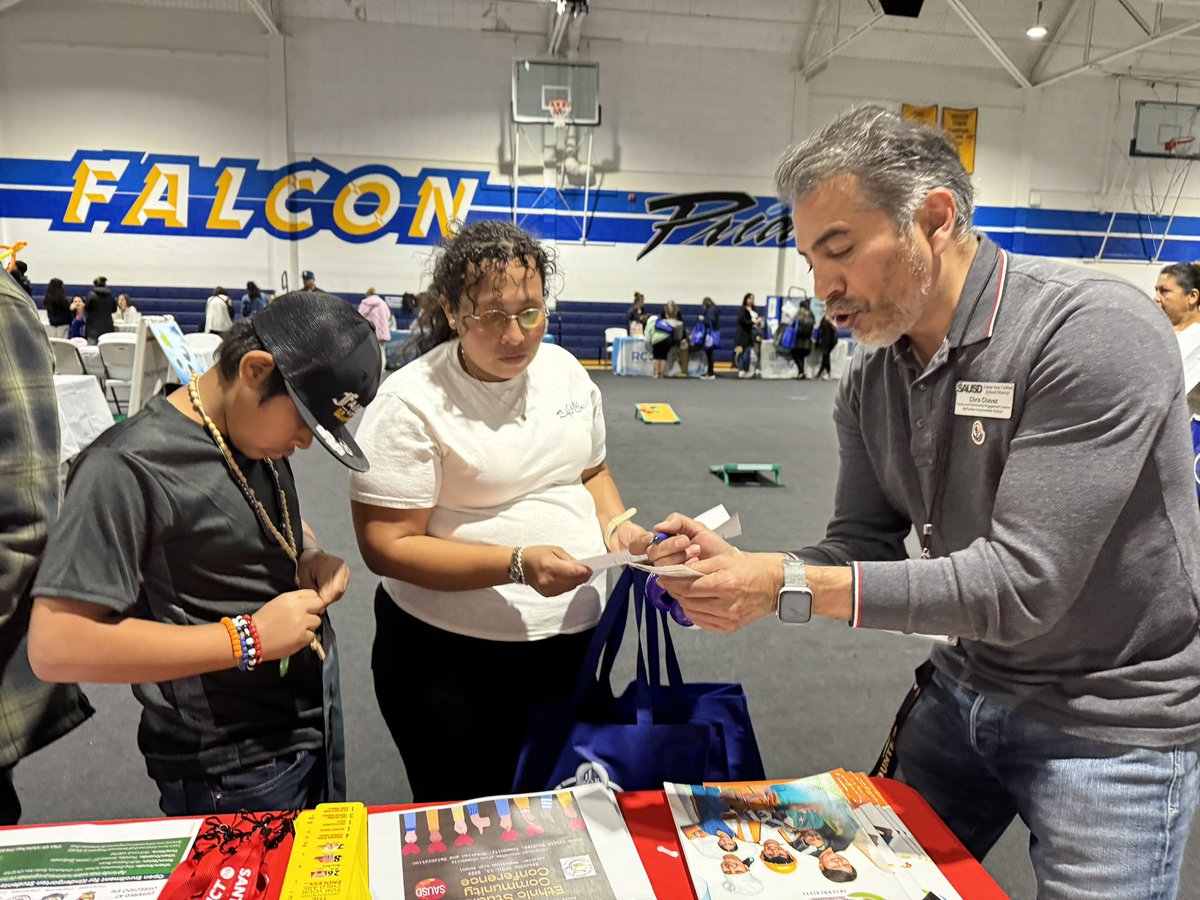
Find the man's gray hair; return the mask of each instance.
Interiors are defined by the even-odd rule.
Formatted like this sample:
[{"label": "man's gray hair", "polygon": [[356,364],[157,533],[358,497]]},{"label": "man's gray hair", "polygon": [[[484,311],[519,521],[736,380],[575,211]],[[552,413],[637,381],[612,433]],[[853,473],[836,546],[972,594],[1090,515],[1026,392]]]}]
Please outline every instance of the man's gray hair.
[{"label": "man's gray hair", "polygon": [[974,204],[973,187],[958,154],[944,132],[924,124],[906,121],[880,106],[862,106],[845,112],[818,134],[787,150],[774,174],[780,200],[793,205],[803,200],[828,179],[845,175],[856,177],[869,207],[887,212],[900,232],[908,230],[923,200],[936,188],[949,189],[957,204],[954,237],[964,241],[971,235]]}]

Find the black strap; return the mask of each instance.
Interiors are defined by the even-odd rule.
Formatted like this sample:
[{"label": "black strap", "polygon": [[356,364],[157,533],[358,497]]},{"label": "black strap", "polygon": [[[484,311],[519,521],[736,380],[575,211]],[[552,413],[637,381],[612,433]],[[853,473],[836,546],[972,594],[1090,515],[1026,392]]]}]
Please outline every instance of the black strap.
[{"label": "black strap", "polygon": [[870,772],[870,776],[894,777],[897,769],[896,752],[896,744],[900,730],[923,690],[931,681],[935,668],[931,660],[926,660],[914,673],[915,681],[896,713],[888,736],[877,760]]}]

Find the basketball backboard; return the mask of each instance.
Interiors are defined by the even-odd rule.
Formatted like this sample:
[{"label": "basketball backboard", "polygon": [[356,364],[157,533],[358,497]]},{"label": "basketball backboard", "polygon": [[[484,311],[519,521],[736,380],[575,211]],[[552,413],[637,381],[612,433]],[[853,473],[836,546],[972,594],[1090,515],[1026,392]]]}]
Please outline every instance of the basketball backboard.
[{"label": "basketball backboard", "polygon": [[1200,107],[1191,104],[1173,103],[1154,101],[1136,101],[1134,135],[1130,148],[1130,156],[1190,159],[1200,158]]},{"label": "basketball backboard", "polygon": [[600,125],[600,112],[598,78],[599,64],[594,62],[542,61],[524,59],[514,61],[512,100],[513,121],[519,124],[554,124],[551,108],[555,101],[565,101],[570,105],[566,124],[589,126]]}]

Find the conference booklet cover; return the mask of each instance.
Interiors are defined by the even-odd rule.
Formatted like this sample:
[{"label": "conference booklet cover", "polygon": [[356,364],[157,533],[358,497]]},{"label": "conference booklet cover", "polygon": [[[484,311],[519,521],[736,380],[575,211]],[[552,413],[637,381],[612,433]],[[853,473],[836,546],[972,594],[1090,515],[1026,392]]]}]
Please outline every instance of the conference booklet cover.
[{"label": "conference booklet cover", "polygon": [[369,818],[370,883],[374,900],[435,900],[454,898],[556,897],[565,900],[653,900],[654,893],[612,792],[599,784],[590,784],[552,792],[491,797],[466,802],[394,812],[372,813]]}]

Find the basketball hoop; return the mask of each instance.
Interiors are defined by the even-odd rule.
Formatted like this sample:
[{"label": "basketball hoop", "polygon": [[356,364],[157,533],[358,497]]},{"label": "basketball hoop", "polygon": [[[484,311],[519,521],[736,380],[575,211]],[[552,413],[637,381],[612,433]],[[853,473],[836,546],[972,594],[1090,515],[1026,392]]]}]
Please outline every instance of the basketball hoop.
[{"label": "basketball hoop", "polygon": [[548,108],[554,129],[560,129],[565,128],[567,124],[567,119],[570,113],[572,104],[569,100],[561,99],[552,99],[548,101]]},{"label": "basketball hoop", "polygon": [[1174,153],[1177,149],[1186,147],[1194,142],[1195,138],[1192,136],[1180,136],[1169,140],[1164,143],[1164,150],[1168,153]]}]

